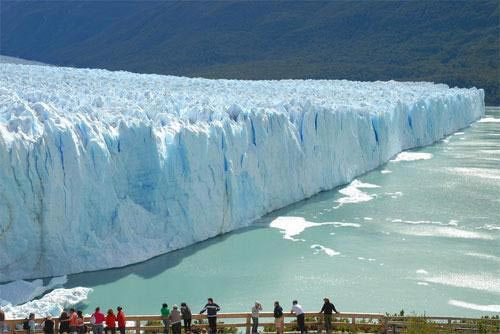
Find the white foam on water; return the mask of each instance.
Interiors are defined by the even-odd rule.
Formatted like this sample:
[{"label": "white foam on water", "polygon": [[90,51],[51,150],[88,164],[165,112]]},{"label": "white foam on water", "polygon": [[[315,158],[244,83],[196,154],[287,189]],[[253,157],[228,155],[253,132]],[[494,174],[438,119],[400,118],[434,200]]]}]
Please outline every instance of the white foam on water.
[{"label": "white foam on water", "polygon": [[38,279],[31,281],[19,280],[0,285],[0,305],[8,303],[14,305],[18,305],[29,301],[39,296],[48,291],[58,287],[62,287],[67,281],[67,276],[53,277],[46,286],[44,285],[42,279]]},{"label": "white foam on water", "polygon": [[[488,150],[479,150],[479,152],[487,154],[500,155],[500,150],[490,150],[486,149]],[[500,134],[498,134],[499,135],[500,137]]]},{"label": "white foam on water", "polygon": [[363,219],[367,221],[371,221],[374,219],[371,217],[364,217]]},{"label": "white foam on water", "polygon": [[352,223],[336,222],[335,222],[330,223],[336,227],[350,227],[359,228],[361,225],[357,223]]},{"label": "white foam on water", "polygon": [[339,190],[338,192],[346,196],[338,199],[336,201],[340,205],[336,207],[338,207],[344,204],[348,204],[366,202],[372,200],[377,195],[371,195],[359,189],[369,188],[367,189],[380,188],[380,186],[368,183],[364,183],[356,179],[352,182],[346,187]]},{"label": "white foam on water", "polygon": [[400,231],[400,233],[407,235],[433,237],[461,238],[462,239],[473,239],[494,240],[493,236],[486,234],[472,231],[468,231],[456,228],[450,227],[423,226],[415,226],[411,228],[406,230]]},{"label": "white foam on water", "polygon": [[476,168],[455,167],[453,168],[447,168],[448,171],[452,173],[468,176],[479,177],[479,178],[495,180],[500,180],[500,172],[498,169]]},{"label": "white foam on water", "polygon": [[425,220],[415,221],[399,219],[392,219],[391,222],[396,223],[401,223],[413,225],[430,225],[449,226],[458,226],[458,221],[453,219],[446,223],[441,222],[437,221],[431,221]]},{"label": "white foam on water", "polygon": [[385,174],[392,173],[392,171],[390,170],[385,169],[380,171],[382,172],[380,173]]},{"label": "white foam on water", "polygon": [[465,255],[479,258],[484,259],[500,262],[500,256],[497,256],[489,254],[480,253],[474,252],[467,252],[469,253],[465,253]]},{"label": "white foam on water", "polygon": [[334,250],[330,248],[328,248],[318,244],[314,244],[310,246],[310,248],[315,250],[315,253],[313,254],[318,254],[321,252],[322,252],[331,257],[335,256],[336,255],[340,255],[341,253]]},{"label": "white foam on water", "polygon": [[424,275],[428,275],[428,272],[424,269],[420,269],[416,270],[416,273],[419,274]]},{"label": "white foam on water", "polygon": [[495,304],[487,305],[471,303],[463,301],[457,300],[453,300],[453,299],[448,301],[448,304],[454,306],[473,310],[485,312],[492,312],[496,313],[500,312],[500,305]]},{"label": "white foam on water", "polygon": [[428,286],[430,284],[426,282],[417,282],[418,285],[424,286]]},{"label": "white foam on water", "polygon": [[413,152],[401,152],[393,159],[389,161],[393,162],[410,161],[424,160],[428,160],[432,158],[432,154],[431,153]]},{"label": "white foam on water", "polygon": [[26,317],[28,314],[33,313],[38,317],[44,317],[50,315],[55,316],[59,316],[63,309],[83,301],[87,299],[89,293],[93,291],[91,288],[77,287],[76,288],[68,289],[59,288],[52,291],[45,295],[41,298],[16,306],[9,304],[2,306],[2,310],[5,312],[7,319],[17,319]]},{"label": "white foam on water", "polygon": [[398,198],[404,195],[403,194],[403,193],[399,191],[397,192],[386,192],[385,195],[387,195],[394,199]]},{"label": "white foam on water", "polygon": [[486,117],[481,119],[477,122],[480,123],[500,123],[500,118]]},{"label": "white foam on water", "polygon": [[457,135],[462,135],[465,133],[463,132],[455,132],[457,133],[452,134],[456,136]]},{"label": "white foam on water", "polygon": [[446,274],[438,275],[437,276],[421,277],[420,280],[430,283],[442,284],[443,285],[485,291],[492,292],[500,295],[500,278],[487,273],[477,274],[451,273]]},{"label": "white foam on water", "polygon": [[481,229],[491,231],[496,231],[494,230],[500,231],[500,226],[491,224],[486,224],[480,227],[475,228],[477,229]]}]

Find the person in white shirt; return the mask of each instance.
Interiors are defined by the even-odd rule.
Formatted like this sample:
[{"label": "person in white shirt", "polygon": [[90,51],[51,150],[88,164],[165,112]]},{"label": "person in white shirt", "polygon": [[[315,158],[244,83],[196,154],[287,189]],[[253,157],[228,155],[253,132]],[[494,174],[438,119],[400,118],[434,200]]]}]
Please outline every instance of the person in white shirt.
[{"label": "person in white shirt", "polygon": [[29,328],[27,332],[29,334],[35,334],[36,328],[35,315],[34,313],[30,313],[29,317],[28,326]]},{"label": "person in white shirt", "polygon": [[257,300],[251,310],[252,316],[251,314],[252,320],[252,334],[257,334],[258,330],[258,326],[259,312],[262,311],[262,306]]},{"label": "person in white shirt", "polygon": [[292,307],[291,312],[296,315],[297,319],[298,330],[300,330],[301,334],[307,333],[307,331],[305,327],[305,314],[303,309],[301,305],[298,304],[297,300],[292,301]]}]

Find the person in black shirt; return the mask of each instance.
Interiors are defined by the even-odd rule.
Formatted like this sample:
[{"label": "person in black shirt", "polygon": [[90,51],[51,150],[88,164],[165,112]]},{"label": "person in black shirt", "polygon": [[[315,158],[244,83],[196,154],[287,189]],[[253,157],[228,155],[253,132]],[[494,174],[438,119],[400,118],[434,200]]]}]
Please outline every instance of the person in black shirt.
[{"label": "person in black shirt", "polygon": [[70,319],[67,313],[68,312],[63,311],[60,316],[59,319],[59,333],[62,334],[66,334],[70,332],[69,321]]},{"label": "person in black shirt", "polygon": [[320,313],[324,313],[324,325],[325,329],[328,334],[331,333],[332,325],[331,326],[332,317],[332,312],[339,313],[336,309],[334,305],[330,302],[328,298],[324,298],[324,303],[321,309]]},{"label": "person in black shirt", "polygon": [[215,304],[212,298],[208,298],[208,302],[205,306],[200,312],[200,314],[204,313],[206,310],[210,329],[210,334],[216,334],[217,330],[216,326],[217,322],[217,312],[221,310],[220,309],[219,305]]},{"label": "person in black shirt", "polygon": [[277,333],[278,334],[283,334],[284,326],[284,321],[283,310],[278,301],[277,300],[274,304],[274,311],[275,325]]},{"label": "person in black shirt", "polygon": [[43,330],[44,334],[54,334],[54,321],[53,321],[51,316],[49,316],[44,320],[43,325]]}]

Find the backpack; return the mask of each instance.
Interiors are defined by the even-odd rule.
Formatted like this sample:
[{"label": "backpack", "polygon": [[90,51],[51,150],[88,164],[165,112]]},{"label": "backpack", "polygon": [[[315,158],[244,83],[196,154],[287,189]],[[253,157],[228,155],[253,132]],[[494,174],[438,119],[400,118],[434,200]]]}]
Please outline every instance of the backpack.
[{"label": "backpack", "polygon": [[29,324],[29,319],[26,318],[23,322],[23,328],[24,330],[28,330],[30,329]]}]

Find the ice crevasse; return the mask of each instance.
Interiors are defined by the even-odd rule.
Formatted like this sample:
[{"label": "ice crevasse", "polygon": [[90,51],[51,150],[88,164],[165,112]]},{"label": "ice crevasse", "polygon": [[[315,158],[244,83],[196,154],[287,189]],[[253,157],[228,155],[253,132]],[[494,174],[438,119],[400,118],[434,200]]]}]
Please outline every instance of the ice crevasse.
[{"label": "ice crevasse", "polygon": [[248,81],[189,78],[31,65],[0,64],[0,282],[23,278],[45,277],[127,265],[248,225],[266,213],[345,183],[387,161],[402,150],[430,144],[480,118],[484,113],[484,90],[451,88],[442,84],[406,82],[361,82],[321,80]]}]

